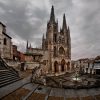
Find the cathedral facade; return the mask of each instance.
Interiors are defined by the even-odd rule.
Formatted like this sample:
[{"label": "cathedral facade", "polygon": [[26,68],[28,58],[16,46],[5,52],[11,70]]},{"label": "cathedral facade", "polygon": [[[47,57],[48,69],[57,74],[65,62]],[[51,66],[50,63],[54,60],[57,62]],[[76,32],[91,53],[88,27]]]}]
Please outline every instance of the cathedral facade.
[{"label": "cathedral facade", "polygon": [[37,50],[35,48],[27,47],[27,52],[33,53],[33,57],[35,52],[35,57],[37,53],[38,58],[39,56],[38,52],[39,53],[42,55],[42,58],[40,62],[46,62],[44,63],[46,64],[42,63],[41,67],[42,66],[46,66],[43,68],[45,68],[47,73],[61,73],[70,72],[71,70],[71,44],[70,31],[69,26],[67,26],[65,14],[63,16],[63,22],[62,27],[59,32],[58,27],[58,21],[55,20],[54,7],[52,6],[51,10],[50,19],[47,23],[47,25],[46,36],[43,35],[42,42],[42,48]]}]

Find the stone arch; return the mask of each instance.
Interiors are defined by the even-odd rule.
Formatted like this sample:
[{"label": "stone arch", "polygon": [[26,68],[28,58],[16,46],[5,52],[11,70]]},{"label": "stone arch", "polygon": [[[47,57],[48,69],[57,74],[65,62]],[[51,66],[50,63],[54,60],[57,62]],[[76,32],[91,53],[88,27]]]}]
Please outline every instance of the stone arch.
[{"label": "stone arch", "polygon": [[70,62],[67,62],[67,70],[70,70]]},{"label": "stone arch", "polygon": [[62,59],[61,64],[61,71],[63,72],[65,69],[65,61],[66,60]]},{"label": "stone arch", "polygon": [[54,72],[58,72],[59,70],[58,62],[56,60],[54,63]]},{"label": "stone arch", "polygon": [[64,55],[65,53],[65,51],[63,47],[60,47],[59,50],[59,54]]}]

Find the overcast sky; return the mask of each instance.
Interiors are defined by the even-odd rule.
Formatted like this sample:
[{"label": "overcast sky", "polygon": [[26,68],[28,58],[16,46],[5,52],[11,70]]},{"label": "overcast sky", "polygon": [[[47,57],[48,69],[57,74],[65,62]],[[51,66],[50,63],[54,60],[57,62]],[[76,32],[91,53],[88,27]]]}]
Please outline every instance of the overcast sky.
[{"label": "overcast sky", "polygon": [[75,59],[87,57],[94,57],[98,55],[100,55],[100,0],[0,0],[0,21],[4,23],[7,27],[7,34],[9,34],[13,39],[13,44],[15,44],[18,46],[19,50],[25,50],[26,42],[26,40],[29,40],[33,47],[40,47],[41,45],[41,39],[44,32],[45,35],[46,31],[46,26],[48,19],[49,21],[51,6],[54,5],[56,19],[58,19],[59,27],[63,26],[62,25],[62,17],[64,12],[66,15],[67,25],[69,25],[71,33],[71,37],[72,53],[72,59]]}]

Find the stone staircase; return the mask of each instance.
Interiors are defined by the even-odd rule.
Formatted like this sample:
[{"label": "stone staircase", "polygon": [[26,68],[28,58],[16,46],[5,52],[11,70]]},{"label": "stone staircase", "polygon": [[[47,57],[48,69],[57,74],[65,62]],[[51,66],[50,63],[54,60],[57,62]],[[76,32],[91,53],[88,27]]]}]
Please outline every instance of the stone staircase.
[{"label": "stone staircase", "polygon": [[13,68],[7,65],[3,59],[1,57],[0,60],[0,88],[7,85],[17,81],[21,79],[20,78],[18,72]]}]

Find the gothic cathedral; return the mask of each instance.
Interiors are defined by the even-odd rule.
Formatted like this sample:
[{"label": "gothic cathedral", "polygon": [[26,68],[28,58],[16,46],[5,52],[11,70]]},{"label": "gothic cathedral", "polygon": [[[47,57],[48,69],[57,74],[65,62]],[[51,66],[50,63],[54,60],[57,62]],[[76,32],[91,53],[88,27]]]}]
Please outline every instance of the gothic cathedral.
[{"label": "gothic cathedral", "polygon": [[68,25],[67,27],[65,13],[63,16],[63,21],[62,28],[61,28],[59,33],[58,28],[58,21],[55,21],[54,7],[52,6],[51,10],[50,19],[48,23],[47,24],[46,38],[45,39],[43,34],[42,44],[42,48],[43,50],[47,50],[48,52],[48,71],[50,72],[57,73],[70,72],[71,70],[71,45],[70,30]]},{"label": "gothic cathedral", "polygon": [[[63,22],[62,27],[59,32],[58,27],[58,21],[55,21],[54,7],[52,6],[51,10],[50,19],[48,23],[47,24],[46,36],[43,35],[42,42],[42,48],[32,48],[30,44],[30,47],[28,47],[28,43],[27,42],[26,51],[28,55],[29,53],[31,61],[33,62],[33,65],[31,66],[41,66],[42,71],[45,71],[46,73],[55,74],[60,74],[68,72],[71,72],[71,45],[70,30],[68,25],[67,27],[65,13],[63,16]],[[28,59],[29,61],[29,58]]]}]

